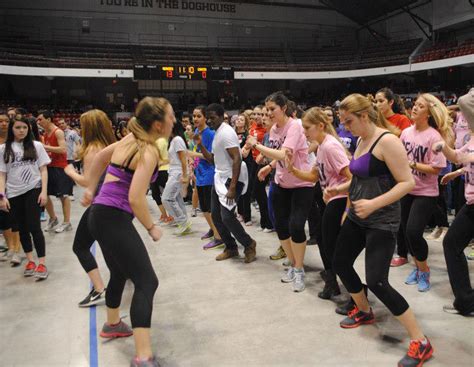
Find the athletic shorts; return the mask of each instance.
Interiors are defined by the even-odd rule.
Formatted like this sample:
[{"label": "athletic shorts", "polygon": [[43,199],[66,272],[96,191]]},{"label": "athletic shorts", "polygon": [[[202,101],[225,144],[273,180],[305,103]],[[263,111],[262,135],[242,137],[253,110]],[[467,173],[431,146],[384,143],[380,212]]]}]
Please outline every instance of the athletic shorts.
[{"label": "athletic shorts", "polygon": [[55,167],[47,167],[48,175],[48,186],[47,191],[48,195],[59,197],[68,196],[73,196],[73,182],[71,178],[65,173],[63,168]]},{"label": "athletic shorts", "polygon": [[211,201],[212,185],[208,185],[206,186],[197,186],[198,197],[199,199],[199,204],[200,208],[203,213],[210,213],[211,211]]}]

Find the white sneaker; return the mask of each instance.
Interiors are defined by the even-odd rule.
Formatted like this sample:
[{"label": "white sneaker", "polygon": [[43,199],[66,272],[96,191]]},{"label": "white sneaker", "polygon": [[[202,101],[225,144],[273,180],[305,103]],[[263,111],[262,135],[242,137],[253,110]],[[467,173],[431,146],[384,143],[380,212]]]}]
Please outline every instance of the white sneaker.
[{"label": "white sneaker", "polygon": [[305,274],[303,269],[299,269],[301,270],[295,270],[294,275],[295,273],[295,277],[293,283],[293,291],[296,292],[300,292],[304,291],[305,287],[304,278],[305,278]]},{"label": "white sneaker", "polygon": [[256,231],[261,232],[263,232],[264,229],[260,227],[259,226],[256,230]]},{"label": "white sneaker", "polygon": [[48,222],[48,224],[45,230],[46,232],[50,232],[54,230],[54,229],[58,224],[58,220],[57,218],[53,220],[50,218]]},{"label": "white sneaker", "polygon": [[73,229],[71,223],[65,223],[65,222],[58,226],[59,227],[55,229],[56,234],[57,233],[61,233],[67,231],[71,231]]},{"label": "white sneaker", "polygon": [[191,223],[190,221],[186,221],[186,222],[182,224],[178,224],[177,228],[179,228],[173,233],[178,236],[182,236],[187,234],[191,232]]},{"label": "white sneaker", "polygon": [[249,222],[245,222],[245,226],[252,226],[253,225],[252,221],[247,221]]},{"label": "white sneaker", "polygon": [[294,281],[295,277],[295,268],[290,266],[287,271],[283,276],[281,279],[281,282],[284,283],[290,283]]},{"label": "white sneaker", "polygon": [[0,254],[0,261],[5,262],[5,261],[9,261],[12,257],[14,252],[11,250],[9,250]]},{"label": "white sneaker", "polygon": [[263,228],[263,233],[271,233],[275,231],[274,229],[266,228],[264,230]]},{"label": "white sneaker", "polygon": [[15,252],[12,257],[10,261],[11,266],[14,267],[19,266],[22,262],[23,259],[20,253],[16,252]]},{"label": "white sneaker", "polygon": [[71,196],[69,197],[71,201],[75,201],[75,197],[73,196]]}]

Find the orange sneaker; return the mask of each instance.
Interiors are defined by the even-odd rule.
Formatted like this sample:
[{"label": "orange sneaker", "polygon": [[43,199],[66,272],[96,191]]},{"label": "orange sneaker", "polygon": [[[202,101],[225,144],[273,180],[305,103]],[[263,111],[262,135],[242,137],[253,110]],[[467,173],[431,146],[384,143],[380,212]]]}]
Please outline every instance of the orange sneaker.
[{"label": "orange sneaker", "polygon": [[434,350],[428,338],[426,338],[426,342],[424,343],[420,340],[413,340],[410,342],[409,349],[407,353],[398,363],[398,367],[421,367],[424,363],[426,361],[431,358]]},{"label": "orange sneaker", "polygon": [[26,265],[24,271],[24,276],[27,277],[33,276],[35,273],[36,266],[35,262],[31,261],[29,261]]},{"label": "orange sneaker", "polygon": [[36,268],[34,275],[36,279],[47,279],[47,278],[49,274],[47,268],[44,264],[39,264]]}]

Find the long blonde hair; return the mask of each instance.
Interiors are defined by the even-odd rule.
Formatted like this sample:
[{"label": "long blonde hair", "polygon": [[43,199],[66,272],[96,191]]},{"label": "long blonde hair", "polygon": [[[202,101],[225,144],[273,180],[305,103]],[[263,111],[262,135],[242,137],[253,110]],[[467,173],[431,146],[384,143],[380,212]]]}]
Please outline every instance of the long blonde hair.
[{"label": "long blonde hair", "polygon": [[360,117],[363,112],[367,112],[369,120],[378,127],[385,129],[399,137],[401,131],[393,125],[383,116],[381,112],[376,109],[368,98],[360,94],[354,93],[344,98],[339,107],[339,109],[355,115]]},{"label": "long blonde hair", "polygon": [[152,126],[155,121],[164,122],[166,111],[170,103],[167,99],[160,97],[161,98],[151,97],[144,97],[138,104],[135,111],[135,116],[130,119],[127,128],[129,132],[133,134],[135,140],[128,140],[124,146],[127,152],[125,156],[124,162],[129,161],[134,154],[137,153],[137,159],[140,160],[142,159],[146,150],[149,146],[155,149],[158,159],[160,156],[159,151],[155,143],[159,136],[152,131]]},{"label": "long blonde hair", "polygon": [[431,94],[427,93],[423,93],[418,96],[422,98],[427,102],[429,113],[428,124],[437,130],[446,142],[450,145],[452,145],[454,141],[454,137],[453,132],[451,128],[453,121],[446,106],[438,98]]},{"label": "long blonde hair", "polygon": [[82,160],[90,148],[95,147],[101,149],[115,142],[116,140],[113,131],[111,122],[106,114],[102,110],[94,109],[86,112],[81,115],[80,119],[82,142],[81,146],[78,152],[78,159]]},{"label": "long blonde hair", "polygon": [[320,123],[324,124],[324,133],[331,135],[337,139],[337,140],[345,150],[347,155],[350,156],[350,154],[340,139],[333,125],[330,121],[328,116],[324,113],[324,109],[317,107],[312,107],[304,112],[303,117],[302,115],[302,120],[306,121],[311,124],[316,125]]}]

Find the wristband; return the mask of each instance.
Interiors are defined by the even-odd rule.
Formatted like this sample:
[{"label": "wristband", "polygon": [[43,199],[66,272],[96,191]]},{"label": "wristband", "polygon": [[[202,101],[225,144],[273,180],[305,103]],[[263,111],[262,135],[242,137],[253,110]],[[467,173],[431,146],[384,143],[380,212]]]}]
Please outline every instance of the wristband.
[{"label": "wristband", "polygon": [[252,149],[256,149],[256,146],[259,144],[257,143],[256,143],[252,145]]}]

